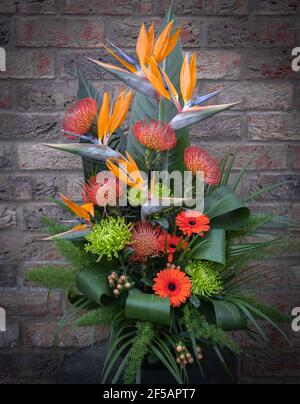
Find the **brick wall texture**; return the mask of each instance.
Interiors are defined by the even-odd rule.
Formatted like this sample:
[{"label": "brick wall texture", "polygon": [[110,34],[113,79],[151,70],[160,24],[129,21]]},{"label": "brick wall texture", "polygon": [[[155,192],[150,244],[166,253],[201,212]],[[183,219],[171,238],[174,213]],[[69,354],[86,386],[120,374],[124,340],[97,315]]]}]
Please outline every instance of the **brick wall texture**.
[{"label": "brick wall texture", "polygon": [[[46,149],[42,143],[62,141],[57,124],[62,113],[74,100],[76,92],[75,66],[79,66],[88,78],[100,88],[107,87],[116,94],[121,85],[86,60],[84,56],[108,58],[97,46],[107,37],[122,48],[133,49],[141,22],[158,22],[168,7],[168,0],[0,0],[0,46],[7,50],[7,72],[0,72],[0,239],[0,305],[8,310],[8,331],[0,334],[0,382],[52,382],[55,377],[55,368],[65,352],[91,343],[95,330],[72,330],[59,342],[59,349],[53,349],[53,336],[65,306],[62,296],[55,291],[47,302],[47,292],[25,281],[26,270],[33,266],[48,263],[60,263],[60,258],[51,243],[42,241],[40,219],[44,214],[63,220],[65,215],[49,201],[60,191],[71,197],[76,197],[75,182],[82,177],[80,158]],[[241,105],[192,129],[193,142],[206,147],[218,156],[228,148],[237,148],[241,151],[234,167],[239,168],[259,145],[259,152],[241,189],[242,193],[289,179],[290,183],[265,195],[253,207],[258,211],[277,211],[300,220],[300,73],[294,73],[291,68],[291,49],[300,44],[300,5],[298,0],[176,0],[175,5],[183,31],[183,48],[198,52],[200,93],[224,88],[217,102],[244,101]],[[241,338],[244,351],[241,357],[240,382],[266,382],[277,383],[300,382],[300,335],[290,332],[295,347],[290,347],[275,333],[267,328],[274,351],[265,345]],[[263,274],[260,267],[252,268],[254,287],[260,287],[263,281],[268,290],[259,293],[270,303],[290,314],[292,308],[300,305],[299,283],[300,279],[300,252],[295,251],[293,256],[286,256],[263,265]],[[101,330],[96,335],[105,336]]]}]

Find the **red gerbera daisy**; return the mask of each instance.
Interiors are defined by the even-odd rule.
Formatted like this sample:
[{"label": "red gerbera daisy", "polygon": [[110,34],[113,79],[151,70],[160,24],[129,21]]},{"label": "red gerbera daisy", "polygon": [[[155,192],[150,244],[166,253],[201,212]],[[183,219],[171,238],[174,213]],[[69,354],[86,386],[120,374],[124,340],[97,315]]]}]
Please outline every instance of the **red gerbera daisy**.
[{"label": "red gerbera daisy", "polygon": [[196,146],[191,146],[186,148],[184,154],[184,158],[185,164],[188,170],[195,174],[198,172],[204,172],[204,181],[211,185],[216,185],[220,182],[221,174],[218,162],[215,158],[210,155],[207,151]]},{"label": "red gerbera daisy", "polygon": [[145,122],[140,121],[136,122],[132,129],[135,136],[139,143],[149,149],[158,151],[163,152],[172,149],[176,146],[177,142],[176,134],[169,124],[158,121],[151,120],[149,124]]},{"label": "red gerbera daisy", "polygon": [[159,226],[153,228],[149,222],[139,222],[135,224],[132,230],[132,240],[131,247],[133,250],[133,254],[131,258],[132,261],[143,262],[147,262],[149,258],[157,256],[161,253],[161,247],[162,243],[161,240],[164,234],[164,233]]},{"label": "red gerbera daisy", "polygon": [[181,249],[185,250],[188,246],[188,243],[179,236],[175,236],[168,234],[162,240],[162,251],[167,252],[168,254],[168,262],[173,262],[174,253],[178,250]]},{"label": "red gerbera daisy", "polygon": [[101,172],[96,175],[89,180],[83,187],[82,196],[84,202],[88,203],[92,203],[97,206],[117,205],[116,204],[119,198],[122,194],[124,190],[124,185],[118,181],[112,173],[108,172]]},{"label": "red gerbera daisy", "polygon": [[189,279],[184,272],[180,271],[180,267],[175,268],[175,265],[174,268],[166,269],[159,272],[154,280],[154,284],[153,289],[155,294],[163,298],[169,297],[170,303],[173,307],[179,307],[183,303],[185,303],[187,298],[191,295],[191,283]]},{"label": "red gerbera daisy", "polygon": [[98,104],[94,99],[90,98],[86,98],[78,101],[67,110],[64,115],[62,122],[62,130],[67,132],[68,137],[72,137],[72,133],[76,135],[83,135],[89,132],[92,126],[97,114],[98,110]]},{"label": "red gerbera daisy", "polygon": [[209,218],[205,215],[201,213],[193,211],[188,212],[183,210],[176,218],[176,224],[183,233],[184,234],[190,236],[193,234],[197,234],[203,236],[205,232],[209,231],[210,227],[210,222]]}]

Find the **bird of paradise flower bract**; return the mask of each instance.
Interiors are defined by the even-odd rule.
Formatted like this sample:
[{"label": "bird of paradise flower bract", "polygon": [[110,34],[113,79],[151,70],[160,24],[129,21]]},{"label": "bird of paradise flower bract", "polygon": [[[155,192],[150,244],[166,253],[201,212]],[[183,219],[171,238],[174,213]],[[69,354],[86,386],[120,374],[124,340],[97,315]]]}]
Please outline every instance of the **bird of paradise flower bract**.
[{"label": "bird of paradise flower bract", "polygon": [[91,217],[94,217],[94,207],[92,203],[86,203],[82,205],[79,205],[69,199],[62,194],[60,194],[60,197],[66,206],[75,214],[81,219],[83,219],[87,222],[91,222]]}]

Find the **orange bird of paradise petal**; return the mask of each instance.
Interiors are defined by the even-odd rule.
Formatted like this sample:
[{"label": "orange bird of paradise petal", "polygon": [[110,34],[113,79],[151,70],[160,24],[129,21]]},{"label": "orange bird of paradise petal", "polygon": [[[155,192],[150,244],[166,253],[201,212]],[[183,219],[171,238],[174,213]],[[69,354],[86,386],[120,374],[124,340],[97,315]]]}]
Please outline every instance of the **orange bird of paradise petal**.
[{"label": "orange bird of paradise petal", "polygon": [[145,182],[139,169],[136,163],[127,151],[126,153],[126,157],[122,156],[121,158],[117,159],[111,159],[107,160],[107,166],[110,171],[121,181],[127,185],[131,187],[137,188],[143,190],[144,188]]},{"label": "orange bird of paradise petal", "polygon": [[197,77],[197,73],[196,68],[197,70],[196,59],[196,53],[193,53],[191,60],[189,62],[189,55],[187,54],[184,59],[184,62],[182,66],[180,78],[180,84],[182,97],[186,105],[188,102],[192,97],[192,95],[196,86]]},{"label": "orange bird of paradise petal", "polygon": [[91,216],[94,217],[94,208],[93,204],[89,203],[80,206],[66,197],[62,194],[60,194],[60,196],[65,205],[69,207],[79,218],[83,219],[88,222],[91,222]]},{"label": "orange bird of paradise petal", "polygon": [[180,36],[180,34],[181,30],[179,28],[171,37],[172,28],[173,30],[174,21],[172,21],[168,23],[168,24],[162,32],[155,43],[154,50],[153,54],[157,62],[160,63],[172,52],[176,45]]}]

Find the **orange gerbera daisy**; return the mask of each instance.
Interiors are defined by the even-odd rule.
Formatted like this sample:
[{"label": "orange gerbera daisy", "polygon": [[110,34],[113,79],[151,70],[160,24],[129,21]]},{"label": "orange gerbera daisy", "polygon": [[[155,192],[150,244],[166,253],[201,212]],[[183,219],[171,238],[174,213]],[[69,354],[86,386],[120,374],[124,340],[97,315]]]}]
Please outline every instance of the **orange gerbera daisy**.
[{"label": "orange gerbera daisy", "polygon": [[216,185],[220,182],[221,176],[221,172],[219,166],[218,161],[213,157],[205,150],[199,147],[195,146],[191,146],[186,148],[184,154],[184,158],[185,164],[188,170],[192,172],[194,175],[198,172],[204,172],[204,181],[211,185]]},{"label": "orange gerbera daisy", "polygon": [[210,222],[209,218],[205,215],[201,213],[194,211],[182,211],[176,218],[176,224],[183,233],[184,234],[189,236],[189,237],[193,234],[197,234],[204,237],[204,232],[209,231],[210,227]]},{"label": "orange gerbera daisy", "polygon": [[131,258],[132,261],[141,262],[147,262],[149,258],[157,256],[161,253],[161,239],[164,234],[159,226],[153,228],[149,222],[139,222],[135,224],[132,230],[132,242],[130,246],[133,250],[133,254]]},{"label": "orange gerbera daisy", "polygon": [[185,303],[187,298],[191,295],[191,283],[189,279],[184,272],[180,271],[180,267],[175,268],[175,265],[174,268],[166,269],[159,272],[154,280],[154,284],[153,289],[155,294],[163,298],[169,297],[171,306],[175,307],[179,307],[183,303]]},{"label": "orange gerbera daisy", "polygon": [[174,236],[170,234],[167,234],[166,237],[162,238],[162,251],[167,252],[168,256],[168,261],[169,263],[173,262],[174,254],[177,250],[181,249],[185,250],[188,246],[188,243],[179,236]]},{"label": "orange gerbera daisy", "polygon": [[74,138],[71,134],[78,135],[83,135],[89,132],[92,127],[94,121],[96,117],[98,110],[98,104],[94,99],[90,98],[86,98],[78,101],[69,108],[65,113],[63,117],[62,125],[62,129],[66,134],[70,138]]}]

